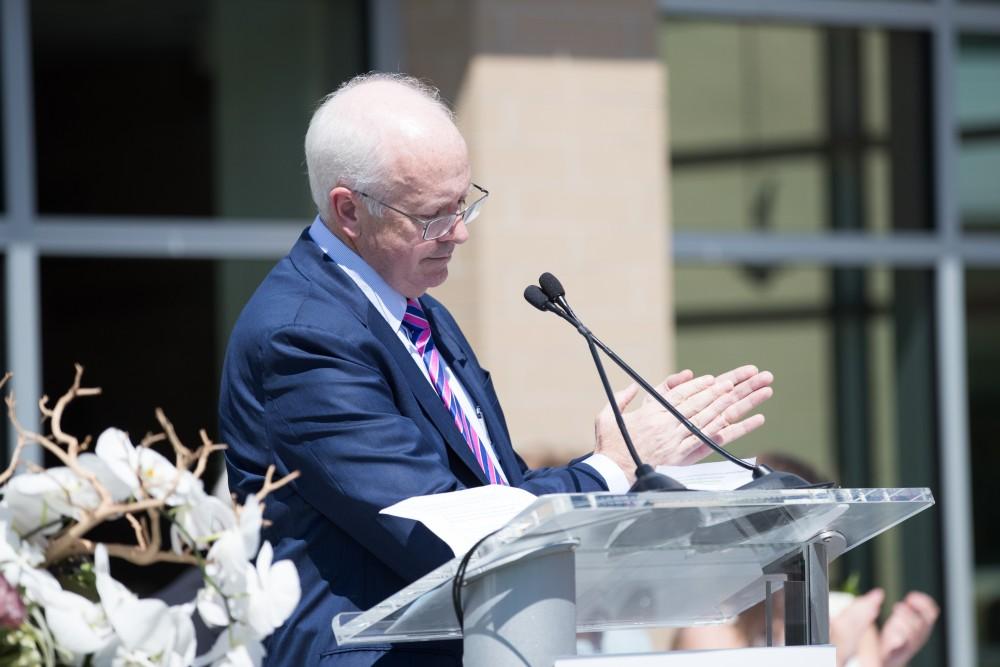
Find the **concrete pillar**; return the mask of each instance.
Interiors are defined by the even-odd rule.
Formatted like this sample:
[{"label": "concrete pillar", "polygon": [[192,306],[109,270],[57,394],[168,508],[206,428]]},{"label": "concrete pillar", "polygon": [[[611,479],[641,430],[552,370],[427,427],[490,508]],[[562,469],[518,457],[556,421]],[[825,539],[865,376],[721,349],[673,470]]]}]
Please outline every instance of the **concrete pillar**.
[{"label": "concrete pillar", "polygon": [[[491,199],[471,230],[472,238],[455,256],[449,281],[434,293],[450,307],[474,345],[482,364],[491,370],[518,450],[526,456],[563,458],[590,450],[593,442],[593,417],[605,401],[584,341],[564,323],[525,304],[520,293],[545,270],[561,278],[571,304],[598,335],[654,382],[670,368],[672,343],[665,93],[665,72],[657,51],[658,13],[652,0],[633,0],[611,3],[597,0],[430,0],[402,5],[407,70],[438,85],[454,105],[472,156],[474,180],[491,191]],[[625,384],[623,375],[615,374],[618,387]]]}]

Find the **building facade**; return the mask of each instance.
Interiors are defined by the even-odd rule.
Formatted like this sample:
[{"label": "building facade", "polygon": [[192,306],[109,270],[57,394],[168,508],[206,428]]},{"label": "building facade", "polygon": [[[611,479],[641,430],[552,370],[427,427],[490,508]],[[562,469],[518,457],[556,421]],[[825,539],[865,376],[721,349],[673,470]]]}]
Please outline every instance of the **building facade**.
[{"label": "building facade", "polygon": [[471,152],[475,177],[492,195],[439,296],[449,304],[493,375],[521,453],[540,462],[585,452],[602,394],[582,343],[569,328],[526,307],[519,292],[545,270],[562,278],[574,307],[603,338],[652,379],[680,366],[710,373],[749,360],[776,372],[776,396],[765,408],[768,426],[733,448],[741,456],[775,450],[795,454],[846,486],[931,486],[939,505],[842,560],[838,572],[899,595],[915,587],[935,594],[946,613],[919,665],[1000,665],[1000,543],[991,530],[999,499],[991,475],[1000,399],[1000,24],[1000,3],[983,0],[469,0],[191,0],[153,1],[0,0],[0,90],[2,94],[0,221],[0,354],[14,376],[21,422],[37,426],[34,397],[63,392],[78,361],[105,395],[74,406],[69,425],[85,434],[116,424],[138,435],[153,427],[152,409],[161,405],[189,441],[203,427],[214,433],[219,366],[231,325],[255,286],[313,217],[301,149],[305,126],[318,100],[351,74],[372,69],[407,71],[435,82],[454,107]]}]

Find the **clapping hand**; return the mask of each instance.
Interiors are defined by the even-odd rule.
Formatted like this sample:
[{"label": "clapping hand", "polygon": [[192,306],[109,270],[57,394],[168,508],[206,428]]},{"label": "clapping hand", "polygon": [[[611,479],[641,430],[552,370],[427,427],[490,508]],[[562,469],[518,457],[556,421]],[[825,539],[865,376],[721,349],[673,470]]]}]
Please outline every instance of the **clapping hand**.
[{"label": "clapping hand", "polygon": [[938,605],[931,597],[921,592],[914,591],[907,594],[905,598],[894,605],[891,613],[882,628],[880,639],[880,650],[883,667],[901,667],[907,664],[926,642],[939,614]]},{"label": "clapping hand", "polygon": [[[765,422],[762,414],[744,416],[772,396],[773,374],[747,364],[717,376],[707,375],[697,377],[688,369],[670,376],[655,388],[688,419],[721,445],[729,443],[753,431]],[[626,425],[642,461],[651,465],[685,465],[698,462],[712,451],[651,397],[646,396],[639,408],[624,414]],[[597,417],[595,424],[597,446],[595,451],[611,458],[632,478],[635,467],[618,431],[612,410],[609,404]],[[623,412],[638,394],[640,386],[633,384],[616,394],[616,403]]]}]

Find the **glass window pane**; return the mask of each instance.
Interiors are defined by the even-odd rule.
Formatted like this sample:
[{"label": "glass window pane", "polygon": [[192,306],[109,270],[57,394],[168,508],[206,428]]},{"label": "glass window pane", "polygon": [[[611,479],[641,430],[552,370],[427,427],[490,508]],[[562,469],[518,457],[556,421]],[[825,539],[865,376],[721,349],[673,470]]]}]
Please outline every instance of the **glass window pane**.
[{"label": "glass window pane", "polygon": [[284,2],[265,0],[175,0],[171,2],[137,3],[126,0],[104,0],[99,8],[72,0],[39,0],[31,2],[39,210],[46,214],[190,215],[249,218],[312,217],[313,209],[303,173],[302,137],[315,104],[341,80],[365,68],[364,46],[366,31],[363,1],[295,0]]},{"label": "glass window pane", "polygon": [[959,41],[956,87],[957,95],[956,106],[961,140],[958,170],[958,198],[962,223],[968,231],[1000,231],[1000,191],[997,187],[997,176],[1000,172],[1000,37],[962,35]]},{"label": "glass window pane", "polygon": [[996,528],[1000,518],[1000,495],[993,472],[1000,463],[1000,450],[996,445],[996,435],[1000,426],[1000,384],[996,379],[1000,369],[1000,308],[1000,269],[968,271],[966,285],[968,376],[970,414],[971,472],[973,485],[974,533],[976,571],[974,588],[976,597],[980,664],[984,666],[1000,665],[1000,541]]},{"label": "glass window pane", "polygon": [[[843,486],[930,486],[940,498],[936,467],[937,440],[933,406],[933,358],[932,283],[930,271],[763,266],[679,266],[675,268],[677,367],[713,373],[750,361],[775,373],[775,396],[762,408],[767,420],[766,426],[730,447],[736,454],[747,457],[774,451],[800,458]],[[865,587],[882,585],[895,600],[911,589],[925,590],[941,600],[937,514],[925,513],[837,560],[838,578],[857,573]],[[941,665],[941,630],[913,665]],[[911,553],[928,554],[926,559],[906,558]]]},{"label": "glass window pane", "polygon": [[703,231],[818,231],[831,228],[883,232],[895,229],[929,229],[931,224],[929,89],[926,81],[929,53],[927,36],[923,33],[755,23],[733,23],[684,20],[668,17],[661,25],[661,53],[668,70],[668,103],[673,219],[676,229]]}]

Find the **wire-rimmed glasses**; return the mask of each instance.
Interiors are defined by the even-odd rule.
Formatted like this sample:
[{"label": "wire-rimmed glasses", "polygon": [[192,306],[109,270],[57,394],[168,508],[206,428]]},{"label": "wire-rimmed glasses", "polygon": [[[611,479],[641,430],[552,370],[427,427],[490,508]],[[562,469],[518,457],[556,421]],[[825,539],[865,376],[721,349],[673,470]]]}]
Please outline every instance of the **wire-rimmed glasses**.
[{"label": "wire-rimmed glasses", "polygon": [[471,197],[475,197],[474,201],[458,212],[447,214],[430,219],[423,218],[409,214],[386,203],[364,192],[357,191],[358,194],[408,218],[416,224],[422,227],[422,239],[427,240],[432,240],[448,235],[460,219],[468,226],[478,215],[484,202],[489,195],[487,190],[472,182],[466,201]]}]

